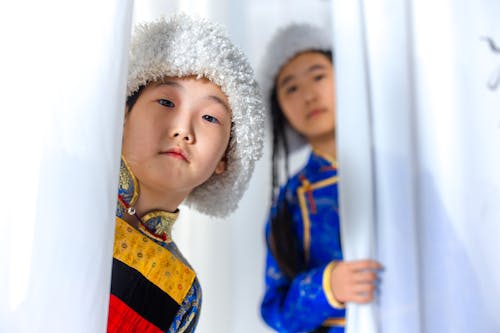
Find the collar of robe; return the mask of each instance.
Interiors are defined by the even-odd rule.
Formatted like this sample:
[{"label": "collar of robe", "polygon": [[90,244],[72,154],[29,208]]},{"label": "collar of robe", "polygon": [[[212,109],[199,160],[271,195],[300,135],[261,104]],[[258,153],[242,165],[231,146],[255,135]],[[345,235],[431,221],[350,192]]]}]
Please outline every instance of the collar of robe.
[{"label": "collar of robe", "polygon": [[135,217],[139,221],[138,229],[148,236],[156,240],[164,242],[171,242],[172,240],[171,234],[173,226],[179,214],[179,209],[174,212],[169,212],[161,210],[154,210],[147,212],[144,216],[139,216],[135,210],[134,206],[139,196],[139,185],[137,180],[127,163],[124,157],[122,156],[120,165],[119,184],[117,210],[116,215],[122,219],[127,214]]}]

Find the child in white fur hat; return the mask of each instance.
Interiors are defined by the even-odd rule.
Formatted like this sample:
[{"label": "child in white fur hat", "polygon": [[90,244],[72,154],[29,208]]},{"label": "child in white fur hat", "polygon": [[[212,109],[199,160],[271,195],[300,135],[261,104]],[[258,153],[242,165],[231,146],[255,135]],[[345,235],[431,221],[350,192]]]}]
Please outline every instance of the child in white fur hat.
[{"label": "child in white fur hat", "polygon": [[[345,302],[365,303],[372,301],[379,264],[372,260],[344,261],[342,254],[338,205],[338,181],[335,144],[335,85],[332,52],[332,40],[325,31],[309,24],[291,24],[280,29],[272,38],[262,64],[261,82],[266,103],[272,118],[273,138],[273,185],[272,194],[274,200],[266,227],[268,249],[265,278],[266,288],[261,307],[262,316],[267,324],[279,332],[345,332]],[[289,153],[306,143],[311,149],[311,154],[305,166],[293,175],[289,175],[288,164]],[[287,182],[280,187],[279,180],[284,178]],[[283,160],[284,168],[279,168]]]},{"label": "child in white fur hat", "polygon": [[183,202],[206,214],[213,216],[225,216],[235,209],[246,188],[256,160],[260,158],[263,144],[263,106],[251,68],[245,57],[231,42],[221,27],[204,19],[196,19],[183,15],[176,15],[167,20],[163,19],[138,26],[132,40],[127,88],[128,94],[124,127],[110,301],[109,309],[108,332],[194,332],[198,320],[201,303],[201,290],[195,273],[183,257],[171,238],[171,229],[179,213],[178,206]]}]

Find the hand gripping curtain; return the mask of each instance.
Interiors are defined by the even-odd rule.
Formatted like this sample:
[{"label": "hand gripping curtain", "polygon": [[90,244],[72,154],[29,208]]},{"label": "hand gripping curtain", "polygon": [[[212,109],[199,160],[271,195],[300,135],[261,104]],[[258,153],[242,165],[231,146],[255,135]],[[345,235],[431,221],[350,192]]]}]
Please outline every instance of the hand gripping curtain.
[{"label": "hand gripping curtain", "polygon": [[50,0],[46,1],[4,1],[0,6],[0,41],[2,45],[0,94],[2,98],[0,130],[1,171],[0,212],[0,332],[105,332],[109,297],[114,221],[125,97],[126,73],[132,14],[132,1],[114,0],[106,1],[90,0],[74,2]]},{"label": "hand gripping curtain", "polygon": [[343,217],[343,243],[346,259],[375,258],[385,266],[377,302],[368,306],[348,305],[347,332],[426,332],[500,332],[500,266],[496,257],[500,250],[500,125],[500,22],[498,18],[500,2],[492,0],[464,1],[439,0],[397,1],[393,0],[347,1],[334,0],[333,18],[335,32],[338,112],[339,155]]}]

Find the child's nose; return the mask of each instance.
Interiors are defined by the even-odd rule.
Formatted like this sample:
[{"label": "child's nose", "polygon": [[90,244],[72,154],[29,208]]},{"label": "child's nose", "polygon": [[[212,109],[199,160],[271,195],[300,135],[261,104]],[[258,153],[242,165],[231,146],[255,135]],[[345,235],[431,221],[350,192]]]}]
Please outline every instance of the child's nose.
[{"label": "child's nose", "polygon": [[317,96],[315,89],[311,88],[308,88],[304,89],[303,97],[305,102],[306,103],[308,104],[316,100]]},{"label": "child's nose", "polygon": [[188,143],[193,143],[194,141],[194,136],[190,131],[186,129],[179,128],[174,130],[173,129],[172,136],[175,140],[176,139],[184,141]]}]

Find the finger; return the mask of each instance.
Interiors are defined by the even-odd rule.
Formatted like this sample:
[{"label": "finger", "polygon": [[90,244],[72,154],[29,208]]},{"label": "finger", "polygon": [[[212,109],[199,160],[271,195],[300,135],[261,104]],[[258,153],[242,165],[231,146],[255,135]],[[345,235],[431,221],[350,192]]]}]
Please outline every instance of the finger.
[{"label": "finger", "polygon": [[351,261],[350,264],[350,268],[357,271],[362,270],[377,270],[382,268],[382,265],[374,260],[367,259],[365,260]]},{"label": "finger", "polygon": [[368,270],[363,270],[365,271],[360,271],[356,273],[353,277],[353,280],[358,283],[369,283],[373,282],[377,280],[377,275],[375,272]]},{"label": "finger", "polygon": [[373,294],[357,294],[353,296],[351,301],[356,303],[363,304],[371,302],[373,299]]},{"label": "finger", "polygon": [[358,284],[354,286],[353,285],[352,291],[356,294],[373,294],[376,288],[375,287],[373,284],[365,283],[361,284]]}]

